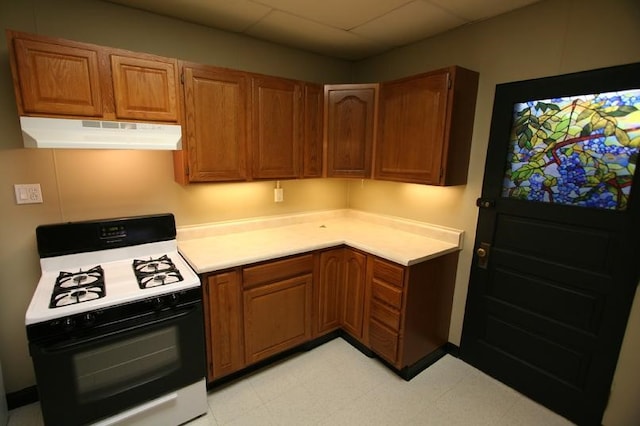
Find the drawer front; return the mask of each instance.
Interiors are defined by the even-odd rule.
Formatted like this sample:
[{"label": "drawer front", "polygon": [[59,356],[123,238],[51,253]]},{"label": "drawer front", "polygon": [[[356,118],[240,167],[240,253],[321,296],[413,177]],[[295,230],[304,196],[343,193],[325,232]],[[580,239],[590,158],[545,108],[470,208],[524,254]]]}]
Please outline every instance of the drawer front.
[{"label": "drawer front", "polygon": [[379,281],[374,279],[372,283],[371,292],[372,290],[372,296],[374,299],[378,299],[399,310],[401,309],[402,305],[402,290],[396,287],[388,285],[384,282]]},{"label": "drawer front", "polygon": [[400,316],[398,311],[382,303],[376,299],[371,299],[370,313],[371,317],[377,320],[383,324],[396,331],[399,331],[400,325]]},{"label": "drawer front", "polygon": [[402,288],[404,281],[404,267],[382,260],[383,259],[374,258],[373,271],[373,278],[382,281],[384,281],[397,287]]},{"label": "drawer front", "polygon": [[242,274],[243,288],[248,288],[297,276],[312,272],[314,265],[312,254],[308,254],[291,258],[283,259],[244,268]]},{"label": "drawer front", "polygon": [[395,364],[397,360],[398,348],[398,342],[399,338],[398,334],[388,329],[373,319],[371,319],[369,325],[369,340],[370,348],[379,355],[391,362]]}]

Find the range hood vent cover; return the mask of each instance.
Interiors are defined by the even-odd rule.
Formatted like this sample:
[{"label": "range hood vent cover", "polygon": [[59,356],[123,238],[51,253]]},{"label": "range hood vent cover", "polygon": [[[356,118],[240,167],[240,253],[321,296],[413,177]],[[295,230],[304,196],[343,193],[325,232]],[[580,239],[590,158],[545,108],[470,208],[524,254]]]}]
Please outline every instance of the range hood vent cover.
[{"label": "range hood vent cover", "polygon": [[22,116],[20,119],[24,143],[26,148],[64,148],[87,149],[134,149],[157,150],[180,150],[182,146],[182,133],[180,125],[108,121],[73,119],[30,117]]}]

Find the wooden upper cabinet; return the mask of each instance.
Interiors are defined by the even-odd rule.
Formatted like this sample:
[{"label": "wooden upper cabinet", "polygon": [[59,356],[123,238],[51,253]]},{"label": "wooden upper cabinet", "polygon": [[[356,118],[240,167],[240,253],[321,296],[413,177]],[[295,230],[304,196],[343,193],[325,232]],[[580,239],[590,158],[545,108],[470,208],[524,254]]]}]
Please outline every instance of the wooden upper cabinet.
[{"label": "wooden upper cabinet", "polygon": [[132,119],[152,121],[179,122],[178,92],[179,84],[178,80],[177,61],[172,59],[164,58],[149,59],[113,54],[110,55],[115,98],[116,116],[120,119]]},{"label": "wooden upper cabinet", "polygon": [[180,121],[179,86],[176,60],[168,58],[61,39],[11,31],[7,31],[11,53],[10,57],[19,115],[59,116],[113,120],[117,119],[175,123]]},{"label": "wooden upper cabinet", "polygon": [[296,178],[300,176],[301,148],[301,128],[303,104],[302,99],[302,83],[293,80],[259,75],[254,75],[252,79],[252,125],[250,149],[252,162],[252,177],[256,179],[281,179]]},{"label": "wooden upper cabinet", "polygon": [[303,124],[304,130],[303,132],[302,178],[317,178],[322,176],[323,170],[323,122],[324,94],[322,85],[305,83],[304,88],[304,113]]},{"label": "wooden upper cabinet", "polygon": [[248,176],[247,161],[248,103],[248,89],[249,81],[246,73],[226,69],[189,64],[183,67],[185,100],[185,122],[186,148],[188,152],[188,180],[194,182],[231,181],[246,180]]},{"label": "wooden upper cabinet", "polygon": [[378,135],[376,146],[374,177],[378,179],[437,185],[457,185],[466,183],[478,81],[478,73],[459,67],[452,67],[381,84]]},{"label": "wooden upper cabinet", "polygon": [[348,84],[346,85],[328,85],[324,86],[325,116],[325,164],[327,177],[344,177],[367,178],[371,177],[372,156],[374,144],[378,98],[378,84]]},{"label": "wooden upper cabinet", "polygon": [[12,62],[19,114],[60,115],[99,117],[103,116],[103,101],[101,83],[102,79],[98,51],[93,49],[19,38],[13,38],[14,57]]}]

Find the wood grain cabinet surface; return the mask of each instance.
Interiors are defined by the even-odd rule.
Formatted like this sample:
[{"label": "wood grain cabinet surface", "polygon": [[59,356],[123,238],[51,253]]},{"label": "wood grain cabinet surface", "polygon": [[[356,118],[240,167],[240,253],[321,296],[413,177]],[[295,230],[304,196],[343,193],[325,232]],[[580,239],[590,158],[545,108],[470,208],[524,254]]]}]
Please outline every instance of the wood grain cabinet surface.
[{"label": "wood grain cabinet surface", "polygon": [[239,72],[232,70],[195,64],[182,63],[181,67],[184,78],[185,120],[183,132],[186,136],[184,158],[180,158],[180,164],[175,166],[176,179],[185,182],[205,182],[242,181],[248,179],[248,140],[249,118],[248,109],[249,79],[246,73]]},{"label": "wood grain cabinet surface", "polygon": [[179,88],[177,61],[173,59],[143,58],[138,55],[134,56],[117,54],[110,54],[115,99],[116,117],[120,119],[168,122],[178,122],[180,110],[178,106]]},{"label": "wood grain cabinet surface", "polygon": [[324,97],[323,86],[319,84],[304,83],[304,106],[302,150],[302,178],[317,178],[322,177],[323,171],[323,128],[324,106]]},{"label": "wood grain cabinet surface", "polygon": [[380,90],[380,98],[378,132],[376,143],[374,178],[378,179],[436,185],[460,185],[466,183],[474,118],[478,79],[478,73],[459,67],[451,67],[401,79],[382,83]]},{"label": "wood grain cabinet surface", "polygon": [[344,257],[344,283],[342,287],[342,293],[339,301],[341,312],[340,316],[342,328],[348,333],[358,340],[362,340],[364,336],[363,324],[364,320],[366,273],[367,254],[346,247]]},{"label": "wood grain cabinet surface", "polygon": [[227,272],[217,273],[206,276],[203,280],[204,307],[207,356],[207,376],[209,382],[241,369],[245,366],[241,276],[239,269]]},{"label": "wood grain cabinet surface", "polygon": [[[367,301],[368,323],[367,329],[369,347],[396,368],[401,371],[413,368],[415,364],[428,360],[430,356],[438,357],[444,354],[444,348],[448,341],[448,336],[458,256],[457,252],[441,256],[431,260],[405,267],[374,256],[369,256],[367,267]],[[407,373],[410,377],[414,373]]]},{"label": "wood grain cabinet surface", "polygon": [[324,85],[325,116],[324,132],[325,142],[325,176],[332,177],[371,178],[372,160],[377,116],[378,96],[378,84],[344,84],[342,85]]},{"label": "wood grain cabinet surface", "polygon": [[345,248],[338,248],[320,252],[319,257],[318,276],[316,292],[314,299],[316,323],[316,326],[314,335],[319,335],[330,332],[341,327],[341,310],[340,297],[342,293],[342,288],[344,284],[344,264]]},{"label": "wood grain cabinet surface", "polygon": [[254,363],[299,345],[311,339],[312,325],[312,313],[313,272],[314,264],[313,255],[309,254],[291,258],[269,262],[249,267],[243,268],[243,300],[245,348],[245,359],[248,364]]},{"label": "wood grain cabinet surface", "polygon": [[72,41],[17,32],[7,30],[10,52],[10,59],[19,114],[53,117],[136,120],[142,121],[176,123],[180,121],[179,90],[177,63],[175,59]]},{"label": "wood grain cabinet surface", "polygon": [[251,114],[251,135],[250,142],[252,173],[253,179],[287,179],[298,178],[300,174],[301,144],[302,135],[301,130],[303,108],[302,93],[302,84],[298,81],[266,76],[253,76],[252,81]]}]

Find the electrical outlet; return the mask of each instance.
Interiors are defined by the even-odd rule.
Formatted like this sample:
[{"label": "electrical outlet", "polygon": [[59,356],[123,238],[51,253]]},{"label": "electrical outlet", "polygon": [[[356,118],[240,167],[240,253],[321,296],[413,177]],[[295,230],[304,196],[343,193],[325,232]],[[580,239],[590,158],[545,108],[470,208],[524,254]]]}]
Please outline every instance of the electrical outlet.
[{"label": "electrical outlet", "polygon": [[283,202],[283,188],[275,188],[274,191],[274,202],[279,203],[279,202]]},{"label": "electrical outlet", "polygon": [[16,204],[24,204],[43,203],[42,194],[40,184],[15,184],[14,187],[16,200]]}]

